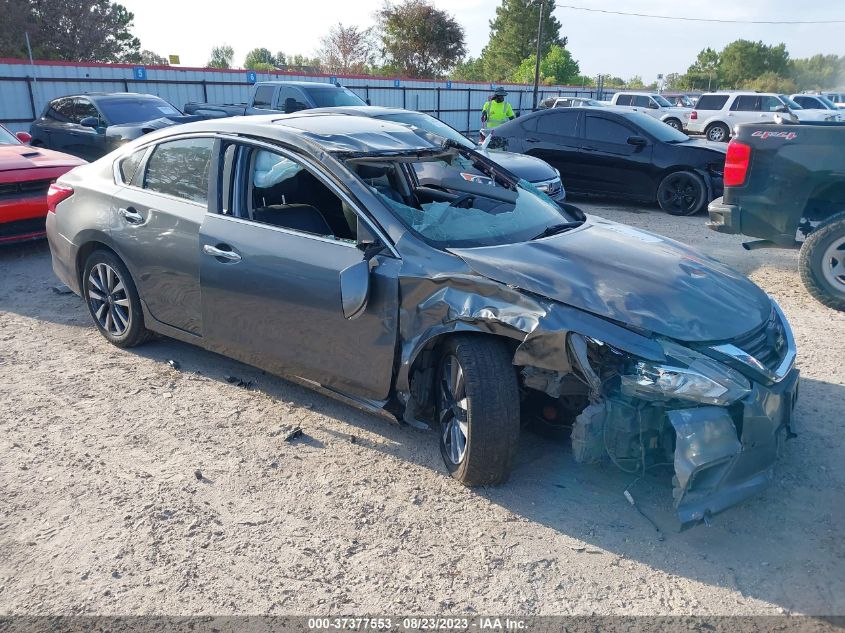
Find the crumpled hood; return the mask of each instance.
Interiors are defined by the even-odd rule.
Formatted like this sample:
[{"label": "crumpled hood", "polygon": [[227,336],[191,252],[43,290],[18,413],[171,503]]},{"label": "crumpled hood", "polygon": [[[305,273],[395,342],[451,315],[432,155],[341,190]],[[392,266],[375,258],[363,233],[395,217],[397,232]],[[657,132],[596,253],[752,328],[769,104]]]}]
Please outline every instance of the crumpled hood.
[{"label": "crumpled hood", "polygon": [[67,166],[71,167],[83,164],[86,162],[79,158],[48,149],[26,145],[9,144],[0,146],[0,171],[62,167]]},{"label": "crumpled hood", "polygon": [[761,289],[736,271],[675,241],[627,226],[590,216],[582,227],[556,236],[529,242],[490,247],[450,249],[477,273],[499,282],[525,290],[617,322],[685,342],[700,342],[730,339],[753,330],[772,314],[771,301]]}]

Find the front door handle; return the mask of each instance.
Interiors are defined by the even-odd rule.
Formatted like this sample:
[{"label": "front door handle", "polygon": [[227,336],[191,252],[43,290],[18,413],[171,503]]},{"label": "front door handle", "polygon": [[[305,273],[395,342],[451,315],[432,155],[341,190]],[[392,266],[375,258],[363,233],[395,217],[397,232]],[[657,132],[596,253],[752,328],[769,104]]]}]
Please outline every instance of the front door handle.
[{"label": "front door handle", "polygon": [[598,151],[598,148],[591,146],[584,146],[581,148],[585,151],[592,152]]},{"label": "front door handle", "polygon": [[[228,250],[210,245],[204,245],[203,248],[204,253],[211,256],[228,260],[234,262],[240,262],[242,259],[241,255],[231,250]],[[218,246],[227,246],[222,244]]]},{"label": "front door handle", "polygon": [[119,212],[121,215],[128,223],[137,225],[138,224],[142,224],[144,222],[144,218],[137,210],[132,207],[125,208],[120,208]]}]

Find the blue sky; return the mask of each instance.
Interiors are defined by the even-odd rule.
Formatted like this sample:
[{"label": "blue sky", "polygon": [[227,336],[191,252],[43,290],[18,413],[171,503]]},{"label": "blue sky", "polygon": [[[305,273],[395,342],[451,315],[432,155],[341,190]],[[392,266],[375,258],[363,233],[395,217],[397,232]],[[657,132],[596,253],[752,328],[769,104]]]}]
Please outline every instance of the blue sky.
[{"label": "blue sky", "polygon": [[[337,22],[365,27],[373,25],[373,14],[382,4],[382,0],[262,0],[242,0],[217,4],[192,0],[120,0],[135,16],[135,32],[144,47],[163,55],[180,54],[183,65],[204,66],[213,45],[225,42],[235,47],[235,63],[240,66],[247,51],[258,46],[288,53],[312,54],[318,47],[320,38]],[[569,47],[585,74],[608,73],[626,78],[639,74],[647,81],[655,80],[657,73],[684,72],[702,47],[720,48],[739,37],[775,44],[783,41],[794,58],[820,53],[845,54],[845,24],[802,25],[798,26],[695,23],[613,16],[558,8],[554,11],[569,39]],[[845,19],[845,3],[801,3],[798,11],[794,0],[683,0],[670,2],[658,0],[630,0],[624,3],[608,0],[560,0],[573,5],[633,12],[727,19],[802,20]],[[470,53],[477,56],[488,40],[490,19],[494,16],[498,0],[435,0],[435,5],[452,13],[464,27]]]}]

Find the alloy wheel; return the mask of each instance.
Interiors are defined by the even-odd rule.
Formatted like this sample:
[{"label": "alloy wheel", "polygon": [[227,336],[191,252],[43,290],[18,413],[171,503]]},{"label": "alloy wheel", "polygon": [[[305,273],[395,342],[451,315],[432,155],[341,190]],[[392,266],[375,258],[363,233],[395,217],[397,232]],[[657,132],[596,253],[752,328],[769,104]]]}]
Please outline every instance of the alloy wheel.
[{"label": "alloy wheel", "polygon": [[444,358],[441,365],[439,389],[439,397],[440,401],[439,416],[441,435],[445,456],[455,465],[459,465],[463,460],[466,454],[468,437],[468,414],[466,388],[463,369],[455,356],[449,355]]},{"label": "alloy wheel", "polygon": [[833,242],[825,251],[822,260],[822,272],[825,278],[833,287],[837,288],[841,291],[845,292],[845,236]]},{"label": "alloy wheel", "polygon": [[684,174],[679,174],[671,177],[662,193],[661,207],[670,207],[675,210],[685,213],[692,211],[698,203],[700,195],[699,186],[692,178]]},{"label": "alloy wheel", "polygon": [[118,337],[123,335],[131,325],[132,314],[131,305],[124,283],[117,271],[106,263],[98,263],[91,269],[87,282],[87,294],[92,313],[102,329],[114,336]]},{"label": "alloy wheel", "polygon": [[716,142],[723,142],[725,139],[725,130],[720,126],[713,126],[708,132],[708,140]]}]

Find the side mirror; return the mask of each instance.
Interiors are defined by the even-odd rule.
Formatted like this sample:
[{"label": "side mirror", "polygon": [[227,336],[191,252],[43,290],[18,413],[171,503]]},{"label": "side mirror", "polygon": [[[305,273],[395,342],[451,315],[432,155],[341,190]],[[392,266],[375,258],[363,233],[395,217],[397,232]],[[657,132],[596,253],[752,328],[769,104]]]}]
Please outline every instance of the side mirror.
[{"label": "side mirror", "polygon": [[370,286],[370,262],[366,258],[340,271],[340,285],[343,314],[346,319],[351,320],[361,315],[366,307],[368,302]]},{"label": "side mirror", "polygon": [[627,140],[627,144],[637,147],[642,147],[646,145],[648,141],[644,137],[640,136],[630,136]]},{"label": "side mirror", "polygon": [[99,127],[99,118],[92,116],[88,116],[80,120],[80,125],[91,128],[96,129]]},{"label": "side mirror", "polygon": [[32,139],[32,137],[29,133],[22,131],[16,133],[16,138],[24,144],[28,144]]},{"label": "side mirror", "polygon": [[775,108],[774,112],[784,113],[788,113],[790,111],[788,107],[785,105],[783,105],[776,108]]},{"label": "side mirror", "polygon": [[651,100],[648,107],[651,109],[659,109],[660,106],[656,103],[652,101]]}]

